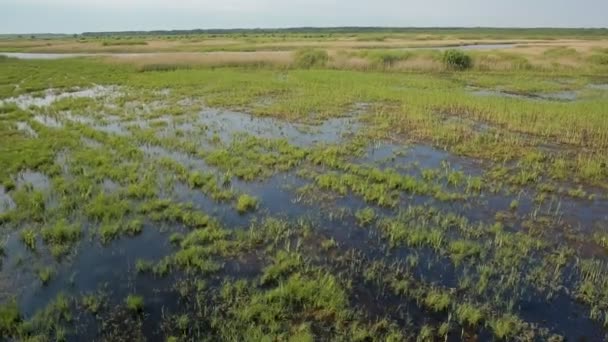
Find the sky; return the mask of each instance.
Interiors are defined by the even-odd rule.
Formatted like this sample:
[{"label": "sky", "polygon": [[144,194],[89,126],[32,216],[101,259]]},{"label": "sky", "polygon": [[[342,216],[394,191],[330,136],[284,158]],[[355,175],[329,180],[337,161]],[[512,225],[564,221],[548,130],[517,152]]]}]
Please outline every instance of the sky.
[{"label": "sky", "polygon": [[96,31],[152,30],[169,29],[254,28],[360,26],[423,27],[443,26],[460,27],[608,27],[608,0],[403,0],[0,0],[0,34],[15,33],[76,33]]}]

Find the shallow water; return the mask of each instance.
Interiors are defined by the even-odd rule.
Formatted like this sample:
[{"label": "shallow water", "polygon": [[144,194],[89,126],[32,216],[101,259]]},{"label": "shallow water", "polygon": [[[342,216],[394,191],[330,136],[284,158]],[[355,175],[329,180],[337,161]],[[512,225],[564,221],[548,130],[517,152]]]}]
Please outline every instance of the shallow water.
[{"label": "shallow water", "polygon": [[36,131],[26,122],[17,122],[17,129],[24,132],[30,136],[33,137],[38,137],[38,135]]},{"label": "shallow water", "polygon": [[[261,138],[285,139],[291,144],[302,147],[314,145],[319,143],[328,144],[340,143],[344,138],[357,132],[361,126],[354,117],[335,118],[329,119],[316,126],[301,124],[296,124],[267,117],[257,117],[246,113],[214,109],[206,109],[198,116],[198,121],[201,125],[205,125],[209,134],[218,136],[223,143],[229,143],[235,135],[243,133]],[[192,128],[191,125],[185,124],[184,129]]]},{"label": "shallow water", "polygon": [[28,185],[32,186],[36,190],[50,190],[51,186],[51,181],[49,177],[43,173],[37,171],[25,170],[18,174],[17,179],[17,187],[19,188]]},{"label": "shallow water", "polygon": [[490,50],[509,49],[513,48],[517,46],[517,44],[509,43],[497,43],[495,44],[466,44],[450,46],[429,46],[419,47],[399,48],[399,50],[439,50],[441,51],[453,49],[466,51],[471,50],[481,51]]},{"label": "shallow water", "polygon": [[0,185],[0,214],[4,213],[11,210],[15,208],[15,204],[10,195],[6,191],[4,187],[5,186]]},{"label": "shallow water", "polygon": [[606,83],[602,84],[589,84],[587,87],[591,89],[602,90],[608,90],[608,84]]},{"label": "shallow water", "polygon": [[520,94],[507,92],[500,90],[484,89],[474,88],[469,88],[469,93],[476,96],[488,96],[509,98],[531,100],[561,101],[569,102],[570,101],[576,101],[578,97],[577,93],[573,91],[565,91],[549,93]]},{"label": "shallow water", "polygon": [[5,103],[14,103],[21,109],[26,110],[31,107],[46,107],[51,105],[56,101],[69,98],[95,98],[104,97],[117,94],[119,88],[112,86],[106,86],[96,85],[91,88],[83,89],[67,92],[50,89],[46,90],[43,94],[37,95],[25,94],[15,97],[0,100],[0,104]]},{"label": "shallow water", "polygon": [[[371,207],[381,217],[394,217],[398,211],[413,206],[427,206],[464,217],[471,222],[489,224],[496,221],[496,213],[507,211],[515,198],[521,203],[515,211],[516,217],[508,221],[506,231],[522,231],[522,221],[535,215],[554,216],[555,240],[561,240],[565,226],[579,232],[591,232],[595,227],[608,224],[608,201],[604,198],[584,200],[559,195],[553,200],[538,204],[533,201],[537,193],[532,188],[520,193],[490,192],[485,189],[465,200],[441,201],[430,195],[401,194],[397,208],[378,207],[351,193],[326,199],[313,196],[312,201],[303,201],[296,189],[311,184],[311,180],[300,178],[295,170],[277,173],[265,180],[248,182],[232,178],[225,188],[255,196],[259,202],[259,209],[254,213],[238,214],[232,201],[218,203],[202,192],[175,180],[171,189],[161,189],[162,197],[182,203],[192,203],[195,208],[210,215],[230,230],[245,230],[253,220],[267,216],[284,218],[292,222],[306,218],[315,224],[315,234],[336,240],[340,251],[355,249],[365,258],[390,263],[403,263],[414,254],[420,262],[411,270],[416,279],[447,288],[457,288],[462,277],[474,271],[453,264],[448,256],[427,248],[390,247],[377,226],[361,227],[353,215],[356,210]],[[42,251],[34,253],[25,250],[17,234],[11,234],[7,244],[5,266],[0,269],[0,282],[16,273],[21,274],[0,287],[0,298],[7,298],[5,294],[18,294],[20,306],[28,316],[46,304],[60,292],[76,295],[93,292],[105,286],[111,290],[110,301],[118,304],[127,294],[136,293],[146,297],[146,336],[151,339],[159,339],[153,327],[161,320],[163,308],[177,309],[179,305],[171,286],[184,275],[176,274],[163,278],[134,274],[134,263],[140,258],[156,262],[176,249],[167,240],[171,232],[183,232],[182,225],[146,223],[142,234],[134,238],[122,237],[102,247],[95,235],[88,235],[80,241],[77,252],[67,260],[57,263]],[[276,119],[217,109],[206,109],[190,122],[174,123],[168,118],[122,122],[114,118],[102,122],[66,113],[66,119],[115,134],[128,134],[127,125],[154,127],[153,123],[159,121],[168,123],[158,132],[181,130],[191,132],[187,139],[202,138],[196,133],[200,126],[205,140],[215,135],[226,145],[241,133],[271,139],[284,139],[294,145],[302,147],[345,142],[361,128],[356,116],[331,119],[316,125],[295,124]],[[478,160],[459,156],[424,144],[403,145],[380,142],[369,147],[362,157],[353,157],[351,162],[386,169],[395,169],[401,174],[421,178],[425,169],[441,170],[442,174],[437,183],[445,190],[465,193],[464,185],[448,185],[444,178],[446,172],[462,172],[465,178],[483,176],[490,166]],[[516,313],[527,320],[552,329],[573,340],[583,337],[593,340],[601,340],[602,326],[588,318],[588,309],[566,294],[569,288],[550,301],[543,300],[542,295],[532,289],[514,297]],[[169,158],[192,170],[223,174],[199,158],[189,154],[154,145],[137,145],[144,153],[147,162],[153,163],[157,158]],[[381,294],[364,283],[354,282],[356,297],[370,313],[387,314],[382,311],[404,297]],[[260,271],[259,260],[243,261],[226,260],[223,272],[233,276],[254,278]],[[17,187],[30,184],[35,189],[50,190],[50,179],[43,173],[26,170],[18,176]],[[42,286],[32,273],[40,264],[56,265],[57,274],[48,286]],[[425,325],[430,315],[413,304],[411,313],[415,322]],[[105,193],[116,193],[122,186],[106,179],[100,184]],[[38,114],[38,121],[48,126],[61,125],[59,120]],[[98,336],[96,330],[87,326],[87,332],[77,337],[93,339]],[[104,146],[95,140],[83,139],[85,145],[100,148]],[[94,233],[97,224],[85,223],[87,231]],[[0,187],[0,213],[2,195],[10,201],[10,196]],[[458,238],[460,233],[448,232],[449,238]],[[345,215],[338,215],[338,208],[345,209]],[[214,278],[210,282],[220,282]]]},{"label": "shallow water", "polygon": [[63,126],[63,124],[57,119],[53,117],[45,115],[35,115],[33,119],[37,122],[45,126],[53,128],[58,128]]}]

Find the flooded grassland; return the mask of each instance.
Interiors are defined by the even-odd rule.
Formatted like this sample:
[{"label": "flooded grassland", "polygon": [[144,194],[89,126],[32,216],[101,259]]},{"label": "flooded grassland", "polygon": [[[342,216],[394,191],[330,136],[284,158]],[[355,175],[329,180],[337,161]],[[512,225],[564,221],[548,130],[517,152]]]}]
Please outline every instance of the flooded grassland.
[{"label": "flooded grassland", "polygon": [[516,341],[602,341],[608,333],[608,80],[574,71],[519,70],[487,73],[482,71],[414,72],[405,73],[289,67],[143,68],[91,58],[36,60],[6,59],[0,61],[0,340],[96,340],[119,341],[261,340]]}]

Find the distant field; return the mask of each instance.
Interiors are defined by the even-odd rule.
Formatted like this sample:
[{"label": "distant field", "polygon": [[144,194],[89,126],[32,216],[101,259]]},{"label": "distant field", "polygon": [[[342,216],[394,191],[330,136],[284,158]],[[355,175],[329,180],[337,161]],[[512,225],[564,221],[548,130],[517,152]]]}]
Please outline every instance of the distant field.
[{"label": "distant field", "polygon": [[0,340],[333,341],[603,341],[608,337],[608,43],[606,30],[558,29],[382,29],[339,28],[325,29],[87,34],[46,38],[12,36],[0,38],[0,102]]}]

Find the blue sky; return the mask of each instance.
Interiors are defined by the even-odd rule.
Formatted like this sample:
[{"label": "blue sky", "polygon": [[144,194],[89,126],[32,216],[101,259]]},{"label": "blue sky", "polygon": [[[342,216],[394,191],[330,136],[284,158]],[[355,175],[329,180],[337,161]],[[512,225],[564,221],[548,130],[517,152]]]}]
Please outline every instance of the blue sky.
[{"label": "blue sky", "polygon": [[426,0],[422,1],[404,0],[200,0],[0,0],[0,33],[29,33],[33,32],[78,33],[86,31],[141,30],[165,29],[285,27],[310,26],[467,26],[522,27],[608,27],[608,0]]}]

